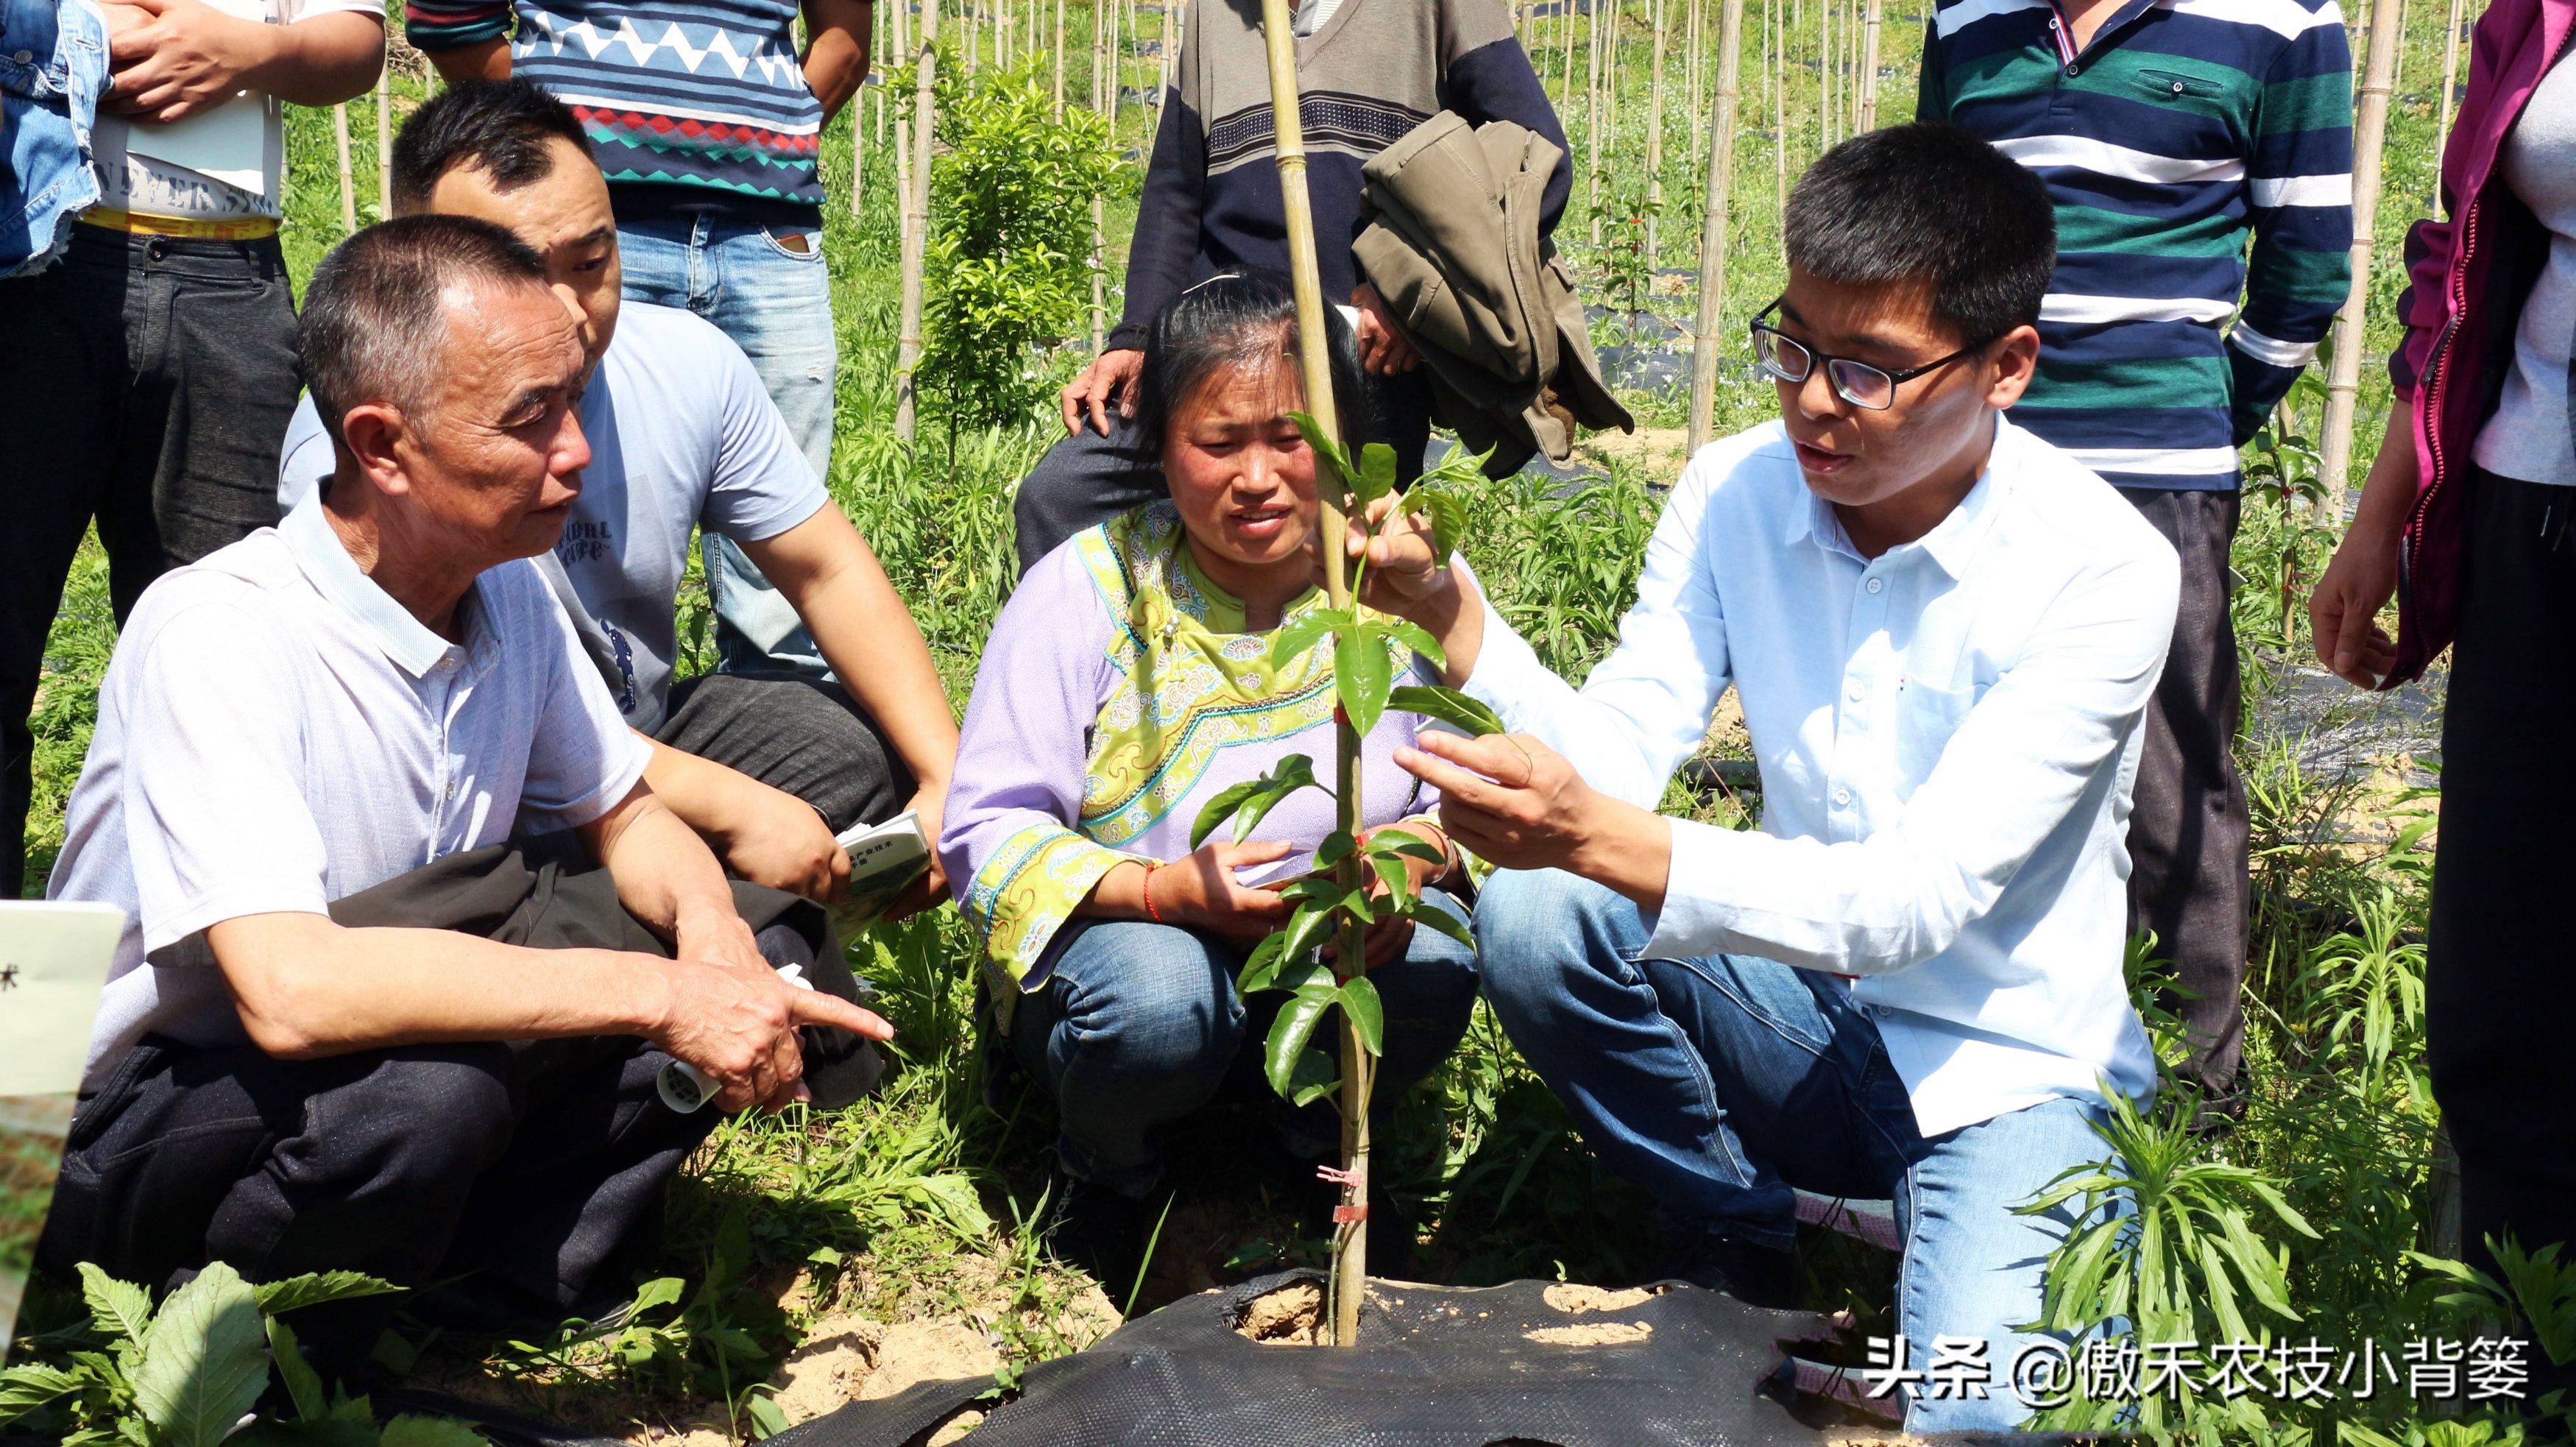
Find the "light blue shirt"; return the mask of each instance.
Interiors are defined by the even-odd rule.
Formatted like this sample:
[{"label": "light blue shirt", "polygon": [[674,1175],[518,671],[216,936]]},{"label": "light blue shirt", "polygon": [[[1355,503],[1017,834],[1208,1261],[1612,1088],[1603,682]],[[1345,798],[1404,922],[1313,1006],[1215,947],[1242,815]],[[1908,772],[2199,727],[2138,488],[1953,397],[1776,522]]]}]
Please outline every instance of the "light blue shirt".
[{"label": "light blue shirt", "polygon": [[1676,767],[1703,742],[1717,698],[1731,682],[1738,692],[1763,784],[1762,830],[1747,833],[1675,819],[1666,895],[1646,954],[1661,959],[1737,952],[1840,975],[1879,1030],[1927,1137],[2061,1095],[2099,1096],[2098,1080],[2138,1099],[2153,1093],[2155,1061],[2124,987],[2128,819],[2141,727],[2174,627],[2180,573],[2175,553],[2113,488],[2058,449],[2001,420],[1987,469],[1957,509],[1923,538],[1867,560],[1805,481],[1778,422],[1705,446],[1686,467],[1657,526],[1619,643],[1579,692],[1550,672],[1488,604],[1485,640],[1466,690],[1567,756],[1593,787],[1651,810]]},{"label": "light blue shirt", "polygon": [[[676,606],[694,528],[753,544],[777,536],[819,513],[830,499],[741,348],[711,324],[685,310],[629,301],[622,304],[616,332],[577,409],[592,455],[550,567],[541,567],[571,616],[577,632],[629,724],[649,734],[666,718],[678,640]],[[334,471],[333,449],[308,394],[291,421],[281,453],[279,499],[290,513]]]}]

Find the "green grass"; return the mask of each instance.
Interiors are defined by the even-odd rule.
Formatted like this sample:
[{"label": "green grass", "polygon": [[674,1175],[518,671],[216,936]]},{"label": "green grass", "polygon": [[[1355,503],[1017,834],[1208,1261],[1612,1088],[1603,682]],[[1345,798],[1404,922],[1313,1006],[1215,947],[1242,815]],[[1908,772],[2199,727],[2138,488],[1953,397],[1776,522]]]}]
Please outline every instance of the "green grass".
[{"label": "green grass", "polygon": [[[449,1343],[416,1341],[422,1372],[580,1421],[673,1423],[708,1410],[745,1434],[767,1428],[760,1384],[819,1321],[837,1314],[966,1322],[1000,1350],[1004,1386],[1027,1364],[1081,1346],[1105,1324],[1086,1282],[1047,1263],[1015,1223],[1036,1211],[1048,1110],[1022,1083],[989,1080],[973,1024],[972,948],[953,912],[857,946],[898,1028],[899,1068],[887,1093],[843,1114],[728,1121],[679,1185],[650,1309],[624,1330],[515,1345],[480,1360]],[[2425,801],[2303,771],[2294,740],[2251,728],[2242,750],[2256,807],[2258,911],[2246,1040],[2257,1093],[2235,1134],[2194,1148],[2275,1180],[2321,1238],[2296,1237],[2258,1209],[2246,1218],[2267,1246],[2285,1248],[2296,1321],[2265,1319],[2272,1330],[2345,1343],[2413,1335],[2431,1311],[2407,1250],[2432,1248],[2434,1110],[2424,1080],[2419,1000],[2425,884],[2421,850],[2350,843],[2355,826],[2427,806]],[[827,141],[827,247],[842,354],[833,489],[911,602],[960,702],[1011,571],[1009,492],[1059,430],[1041,399],[1021,425],[948,436],[934,417],[911,452],[892,439],[896,251],[891,143],[870,135],[863,216],[848,215],[849,119]],[[1615,1282],[1641,1269],[1652,1218],[1645,1200],[1598,1169],[1549,1095],[1481,1010],[1462,1050],[1408,1099],[1379,1159],[1423,1223],[1422,1275],[1465,1285],[1529,1276]],[[1565,500],[1517,480],[1487,486],[1468,551],[1507,612],[1551,664],[1578,677],[1611,643],[1667,478],[1615,463],[1606,483]],[[1747,6],[1743,128],[1738,142],[1718,413],[1722,430],[1771,416],[1772,392],[1745,369],[1734,339],[1782,283],[1772,146],[1784,134],[1791,177],[1820,150],[1816,67],[1786,67],[1788,123],[1774,121],[1759,4]],[[1145,1291],[1148,1304],[1205,1279],[1317,1255],[1288,1212],[1207,1162],[1226,1153],[1230,1117],[1176,1143],[1176,1178],[1193,1194],[1174,1214]],[[113,635],[95,546],[83,555],[57,621],[40,705],[30,884],[50,866]],[[2390,140],[2369,337],[2374,358],[2392,344],[2398,238],[2427,205],[2441,6],[2418,0]],[[1642,165],[1649,57],[1643,7],[1632,2],[1619,45],[1616,120],[1588,135],[1578,36],[1573,96],[1559,99],[1581,164],[1606,147],[1621,177]],[[295,113],[287,251],[299,279],[340,233],[328,113]],[[1678,43],[1669,57],[1661,266],[1696,263],[1698,177]],[[1891,1263],[1829,1238],[1809,1243],[1816,1302],[1886,1319]],[[2283,526],[2276,506],[2252,499],[2237,568],[2249,580],[2312,577],[2327,541]],[[2259,585],[2241,603],[2251,721],[2302,637]],[[1881,117],[1910,116],[1920,13],[1887,16]],[[1559,236],[1579,274],[1598,286],[1582,171]],[[373,217],[373,109],[352,108],[362,221]],[[2388,394],[2377,367],[2366,367],[2356,477],[2375,441]],[[1668,802],[1707,819],[1749,823],[1746,801],[1676,789]],[[1646,426],[1679,427],[1685,402],[1679,387],[1628,398]],[[2283,1410],[2284,1440],[2332,1441],[2332,1413]],[[1823,6],[1794,4],[1788,53],[1815,55]],[[1123,112],[1120,144],[1146,149],[1151,113]],[[1084,359],[1079,338],[1042,361],[1059,378]],[[1555,21],[1532,32],[1556,90]],[[2359,1409],[2384,1427],[2411,1413],[2401,1398]],[[683,596],[684,637],[702,633],[704,598]],[[1109,223],[1113,279],[1133,203]],[[1654,308],[1688,330],[1690,301],[1665,297]],[[1075,5],[1067,36],[1088,36],[1088,12]],[[1088,93],[1078,54],[1067,97]]]}]

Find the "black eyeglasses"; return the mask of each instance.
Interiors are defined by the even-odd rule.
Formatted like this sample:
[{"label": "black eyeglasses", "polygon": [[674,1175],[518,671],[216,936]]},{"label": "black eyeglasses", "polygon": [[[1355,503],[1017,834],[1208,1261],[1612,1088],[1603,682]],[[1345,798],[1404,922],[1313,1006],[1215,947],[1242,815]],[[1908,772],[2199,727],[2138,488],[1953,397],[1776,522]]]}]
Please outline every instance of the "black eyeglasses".
[{"label": "black eyeglasses", "polygon": [[1764,307],[1750,323],[1752,353],[1765,371],[1780,381],[1801,385],[1819,362],[1825,365],[1827,378],[1835,393],[1853,406],[1881,411],[1892,405],[1898,384],[1928,374],[1991,345],[2000,335],[1983,339],[1938,359],[1894,373],[1859,360],[1826,355],[1772,327],[1763,320],[1780,308],[1785,296]]}]

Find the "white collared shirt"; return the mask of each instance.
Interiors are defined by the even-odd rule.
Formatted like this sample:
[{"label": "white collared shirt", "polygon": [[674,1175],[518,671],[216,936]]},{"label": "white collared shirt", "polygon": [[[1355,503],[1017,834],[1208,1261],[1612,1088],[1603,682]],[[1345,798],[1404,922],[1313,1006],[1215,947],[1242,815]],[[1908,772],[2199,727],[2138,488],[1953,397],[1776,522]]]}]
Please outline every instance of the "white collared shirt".
[{"label": "white collared shirt", "polygon": [[1924,538],[1865,560],[1809,487],[1779,422],[1705,446],[1685,469],[1656,528],[1618,646],[1579,692],[1552,674],[1488,606],[1485,642],[1466,690],[1566,755],[1593,787],[1652,810],[1675,768],[1699,746],[1723,688],[1737,687],[1764,787],[1760,833],[1674,820],[1667,893],[1646,954],[1665,959],[1735,952],[1840,975],[1879,1030],[1927,1137],[2061,1095],[2098,1097],[2097,1079],[2140,1099],[2154,1090],[2154,1058],[2122,982],[2129,862],[2124,839],[2144,715],[2172,636],[2179,584],[2176,554],[2126,500],[2065,453],[2000,419],[1987,470],[1959,506]]},{"label": "white collared shirt", "polygon": [[459,606],[460,645],[432,632],[358,569],[317,502],[150,585],[123,630],[100,690],[98,724],[66,817],[66,843],[49,882],[48,898],[113,903],[128,916],[93,1036],[86,1089],[147,1032],[205,1045],[245,1039],[203,932],[223,920],[276,912],[326,913],[329,903],[450,854],[504,841],[520,826],[567,829],[599,818],[640,779],[650,747],[627,728],[534,565],[521,559],[484,572]]}]

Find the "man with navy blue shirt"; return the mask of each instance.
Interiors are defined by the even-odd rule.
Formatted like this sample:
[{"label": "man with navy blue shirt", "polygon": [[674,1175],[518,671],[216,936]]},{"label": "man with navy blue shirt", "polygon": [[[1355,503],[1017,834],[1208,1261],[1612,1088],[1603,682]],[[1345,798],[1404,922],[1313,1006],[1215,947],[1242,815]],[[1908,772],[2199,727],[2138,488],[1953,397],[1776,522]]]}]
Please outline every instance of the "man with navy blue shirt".
[{"label": "man with navy blue shirt", "polygon": [[2173,1007],[2192,1035],[2192,1075],[2217,1116],[2241,1112],[2242,986],[2248,956],[2249,816],[2231,751],[2240,715],[2237,650],[2229,609],[2229,554],[2240,510],[2237,450],[2264,424],[2325,336],[2349,289],[2351,122],[2350,53],[2336,0],[1940,0],[1927,30],[1917,117],[1962,125],[2033,171],[2049,189],[2058,233],[2057,265],[2041,309],[2038,369],[2013,417],[2117,486],[2181,554],[2184,586],[2168,666],[2151,709],[2131,825],[2131,930],[2153,934],[2181,989]]},{"label": "man with navy blue shirt", "polygon": [[[1917,124],[1869,133],[1834,148],[1798,183],[1787,208],[1788,290],[1754,323],[1753,352],[1779,386],[1782,420],[1704,447],[1684,471],[1657,526],[1618,646],[1579,691],[1545,669],[1457,560],[1438,567],[1417,526],[1368,539],[1370,600],[1428,629],[1445,652],[1447,681],[1490,706],[1513,732],[1472,740],[1432,733],[1396,760],[1441,791],[1443,821],[1462,845],[1499,866],[1476,911],[1482,980],[1497,1016],[1609,1166],[1655,1193],[1668,1219],[1669,1274],[1783,1305],[1791,1283],[1794,1189],[1893,1199],[1906,1243],[1895,1324],[1919,1370],[1943,1337],[1971,1339],[1990,1374],[1965,1394],[1915,1396],[1905,1422],[1914,1433],[2009,1427],[2029,1414],[2010,1373],[2042,1308],[2043,1262],[2074,1214],[2014,1212],[2061,1171],[2111,1154],[2096,1132],[2110,1095],[2151,1096],[2156,1065],[2123,983],[2125,829],[2142,719],[2170,639],[2178,582],[2174,551],[2098,476],[2005,418],[2030,379],[2051,249],[2048,198],[2030,175],[1961,130]],[[1654,807],[1730,684],[1741,700],[1763,783],[1762,829],[1743,832],[1660,816]]]}]

